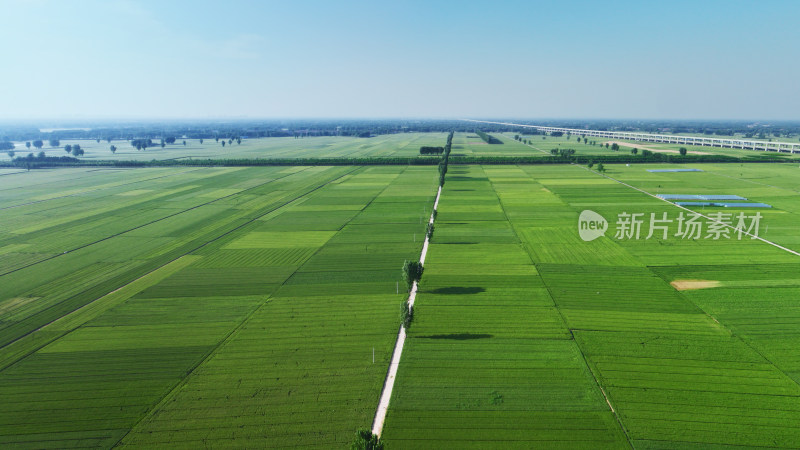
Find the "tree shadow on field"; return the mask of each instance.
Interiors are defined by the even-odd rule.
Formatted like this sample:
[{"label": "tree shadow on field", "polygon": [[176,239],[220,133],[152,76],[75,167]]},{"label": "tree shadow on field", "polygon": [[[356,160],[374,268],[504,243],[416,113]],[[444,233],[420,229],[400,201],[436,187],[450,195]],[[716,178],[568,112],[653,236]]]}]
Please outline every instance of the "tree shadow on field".
[{"label": "tree shadow on field", "polygon": [[436,339],[459,340],[465,340],[486,339],[494,337],[492,334],[484,334],[462,333],[455,333],[453,334],[442,334],[434,335],[418,336],[419,338],[428,339]]},{"label": "tree shadow on field", "polygon": [[465,287],[454,286],[448,287],[434,289],[427,292],[434,294],[455,295],[476,294],[481,293],[486,291],[486,289],[482,287]]}]

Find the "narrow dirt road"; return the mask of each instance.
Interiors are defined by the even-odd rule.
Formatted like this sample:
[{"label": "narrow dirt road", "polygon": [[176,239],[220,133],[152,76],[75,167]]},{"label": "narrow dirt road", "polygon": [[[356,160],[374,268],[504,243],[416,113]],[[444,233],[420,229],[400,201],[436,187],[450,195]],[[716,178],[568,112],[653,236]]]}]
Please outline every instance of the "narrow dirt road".
[{"label": "narrow dirt road", "polygon": [[[406,333],[405,329],[401,324],[398,334],[395,346],[376,413],[373,423],[372,430],[373,434],[379,436],[381,435],[398,369],[406,337]],[[407,302],[412,311],[418,287],[416,280],[413,284]],[[426,256],[429,244],[430,237],[426,236],[421,253],[420,262],[423,266]],[[438,204],[441,193],[441,187],[440,185],[434,204],[433,211],[430,216],[429,223],[434,223],[434,214],[438,207]]]}]

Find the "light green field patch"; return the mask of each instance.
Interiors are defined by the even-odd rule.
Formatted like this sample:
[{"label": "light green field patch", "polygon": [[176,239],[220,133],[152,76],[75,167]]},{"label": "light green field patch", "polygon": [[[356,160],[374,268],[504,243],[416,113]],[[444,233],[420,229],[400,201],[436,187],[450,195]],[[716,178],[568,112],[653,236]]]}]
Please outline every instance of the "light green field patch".
[{"label": "light green field patch", "polygon": [[268,248],[318,247],[324,245],[337,232],[333,231],[287,231],[285,232],[251,232],[241,238],[234,241],[224,247],[226,249]]},{"label": "light green field patch", "polygon": [[729,336],[730,332],[706,314],[692,314],[659,312],[600,310],[578,310],[561,308],[561,310],[570,328],[574,330],[589,330],[620,332],[634,332],[668,334],[689,334],[718,335]]},{"label": "light green field patch", "polygon": [[506,183],[536,183],[529,177],[499,177],[493,174],[488,171],[486,171],[489,176],[493,179],[494,183],[496,179],[498,184]]},{"label": "light green field patch", "polygon": [[567,229],[563,227],[539,227],[520,230],[521,237],[528,247],[538,263],[555,263],[589,265],[618,266],[639,266],[643,264],[612,240],[604,237],[588,242],[582,241],[577,235],[577,229]]},{"label": "light green field patch", "polygon": [[530,264],[530,258],[519,243],[511,244],[434,244],[429,247],[428,259],[429,263],[444,264],[500,264],[523,265]]},{"label": "light green field patch", "polygon": [[[120,209],[122,205],[113,204],[106,207],[95,209],[87,208],[80,210],[73,214],[46,218],[42,217],[34,222],[29,226],[24,228],[14,230],[14,234],[23,234],[30,233],[54,226],[90,217],[99,214]],[[141,199],[134,200],[126,206],[131,206],[134,204],[152,200],[194,188],[195,186],[182,186],[182,187],[161,192]]]},{"label": "light green field patch", "polygon": [[161,267],[122,287],[69,314],[64,316],[47,326],[55,330],[71,330],[102,314],[109,309],[127,300],[135,295],[173,275],[198,260],[203,259],[199,255],[186,255]]},{"label": "light green field patch", "polygon": [[277,173],[286,174],[293,174],[304,170],[308,167],[304,166],[291,166],[293,167],[288,167],[281,170]]},{"label": "light green field patch", "polygon": [[82,193],[95,189],[95,187],[87,188],[70,189],[70,190],[52,192],[37,196],[31,198],[30,201],[41,201],[48,200],[59,197],[68,196],[74,195]]},{"label": "light green field patch", "polygon": [[146,194],[154,191],[150,189],[134,189],[136,190],[132,190],[116,194],[118,196],[136,196]]},{"label": "light green field patch", "polygon": [[617,183],[613,180],[597,177],[599,178],[588,178],[582,179],[574,178],[552,179],[539,179],[537,180],[540,184],[545,185],[612,185]]},{"label": "light green field patch", "polygon": [[[242,210],[250,210],[264,208],[277,202],[286,195],[286,191],[279,190],[277,191],[273,191],[267,194],[253,195],[248,195],[245,200],[237,204],[235,208]],[[278,211],[283,211],[283,209],[279,209]]]},{"label": "light green field patch", "polygon": [[241,191],[240,189],[226,189],[217,189],[198,195],[198,197],[205,198],[220,198],[232,195],[237,193]]},{"label": "light green field patch", "polygon": [[355,175],[349,174],[346,175],[342,176],[342,177],[332,181],[331,184],[339,184],[343,183],[347,181]]},{"label": "light green field patch", "polygon": [[144,348],[153,349],[175,347],[208,346],[216,344],[231,328],[231,322],[202,322],[181,326],[174,324],[158,325],[85,327],[80,328],[44,348],[39,352],[46,353],[140,349]]},{"label": "light green field patch", "polygon": [[303,204],[305,205],[294,206],[290,209],[300,211],[338,211],[347,210],[352,211],[359,210],[363,209],[364,205],[360,204],[346,205],[327,205],[323,204],[317,205],[311,205]]},{"label": "light green field patch", "polygon": [[32,244],[28,244],[26,243],[24,244],[12,244],[1,247],[0,248],[0,255],[5,255],[11,253],[18,252],[30,246]]},{"label": "light green field patch", "polygon": [[464,275],[467,270],[472,273],[484,275],[523,275],[536,276],[538,273],[533,265],[485,264],[469,264],[466,268],[464,264],[454,264],[446,263],[430,264],[425,265],[425,275]]},{"label": "light green field patch", "polygon": [[233,250],[229,249],[223,249],[217,251],[197,262],[193,267],[202,268],[218,268],[222,269],[236,267],[283,266],[295,266],[302,263],[318,250],[316,247],[293,247],[288,248],[246,249]]},{"label": "light green field patch", "polygon": [[0,301],[0,316],[6,316],[12,313],[16,309],[40,298],[41,297],[16,297]]},{"label": "light green field patch", "polygon": [[450,212],[454,213],[471,212],[502,212],[502,208],[498,202],[482,204],[477,204],[477,202],[472,203],[468,204],[448,205],[446,208],[442,207],[440,212]]}]

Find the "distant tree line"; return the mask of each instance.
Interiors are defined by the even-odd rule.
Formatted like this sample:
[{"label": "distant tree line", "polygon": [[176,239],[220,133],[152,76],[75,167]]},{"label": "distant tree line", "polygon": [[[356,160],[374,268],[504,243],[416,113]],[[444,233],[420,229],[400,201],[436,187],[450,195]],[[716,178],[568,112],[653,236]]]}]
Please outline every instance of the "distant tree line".
[{"label": "distant tree line", "polygon": [[153,145],[152,139],[145,139],[139,138],[141,139],[132,139],[130,142],[132,147],[136,148],[136,150],[146,150],[146,148],[154,146]]},{"label": "distant tree line", "polygon": [[[447,172],[448,166],[452,145],[452,140],[454,135],[454,131],[451,131],[448,136],[442,157],[438,165],[439,181],[439,186],[443,188],[445,181],[445,177]],[[429,232],[432,233],[432,228]]]},{"label": "distant tree line", "polygon": [[480,130],[475,130],[475,132],[482,140],[488,144],[502,144],[504,143],[500,140]]},{"label": "distant tree line", "polygon": [[444,153],[444,147],[425,146],[421,146],[419,152],[422,155],[431,155],[440,154]]},{"label": "distant tree line", "polygon": [[551,155],[558,156],[565,158],[566,158],[570,157],[576,153],[575,149],[569,148],[554,148],[550,150]]},{"label": "distant tree line", "polygon": [[72,145],[65,145],[64,149],[67,154],[71,154],[76,157],[84,155],[84,151],[79,144],[74,144]]},{"label": "distant tree line", "polygon": [[[38,159],[31,154],[35,161],[31,168],[60,167],[149,167],[194,166],[198,167],[215,166],[241,167],[252,166],[359,166],[382,165],[439,165],[442,161],[438,159],[423,157],[358,158],[310,158],[234,159],[230,158],[214,159],[181,159],[141,161],[121,160],[99,160],[83,161],[69,157]],[[675,154],[647,152],[640,155],[625,154],[601,155],[584,155],[574,154],[570,156],[553,155],[549,156],[449,156],[440,174],[440,182],[444,181],[443,173],[450,164],[521,164],[525,165],[574,163],[585,165],[592,161],[606,163],[650,163],[654,162],[675,163],[736,162],[783,162],[796,164],[798,160],[782,157],[775,153],[756,153],[743,157],[715,154],[707,155],[689,154],[684,156]],[[11,162],[0,162],[1,167],[13,167],[21,157],[17,157]]]},{"label": "distant tree line", "polygon": [[[112,140],[127,141],[138,138],[149,138],[157,141],[175,136],[177,142],[182,139],[213,139],[217,137],[227,140],[238,135],[243,138],[282,137],[312,138],[318,136],[368,136],[403,133],[440,132],[474,132],[476,127],[487,133],[511,132],[526,135],[542,134],[540,130],[511,125],[479,123],[455,120],[427,120],[393,119],[366,120],[354,119],[297,119],[293,120],[245,120],[229,122],[212,121],[158,122],[128,123],[112,126],[107,124],[86,122],[65,124],[76,128],[44,131],[33,125],[4,125],[0,131],[0,141],[14,141],[18,142],[55,139],[66,140],[86,139],[96,141],[106,140],[110,145]],[[631,120],[541,120],[516,120],[512,122],[521,124],[607,131],[650,132],[664,134],[695,134],[724,136],[741,135],[746,138],[775,139],[797,138],[800,134],[800,121],[764,122],[741,121]]]},{"label": "distant tree line", "polygon": [[32,152],[26,156],[13,158],[11,162],[8,166],[27,168],[27,170],[34,168],[53,166],[66,166],[78,163],[81,161],[76,158],[66,156],[58,157],[47,157],[44,152],[40,152],[35,157]]}]

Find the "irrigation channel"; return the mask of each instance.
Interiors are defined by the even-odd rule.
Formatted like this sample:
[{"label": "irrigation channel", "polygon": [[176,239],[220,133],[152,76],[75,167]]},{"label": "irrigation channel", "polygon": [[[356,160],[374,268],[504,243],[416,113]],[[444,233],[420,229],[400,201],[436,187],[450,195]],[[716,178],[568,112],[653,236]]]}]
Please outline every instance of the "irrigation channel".
[{"label": "irrigation channel", "polygon": [[[388,409],[406,337],[406,332],[405,327],[401,324],[399,329],[395,347],[392,356],[373,423],[372,429],[372,433],[380,437]],[[418,282],[414,280],[407,301],[410,310],[413,310],[416,295],[418,287]],[[429,221],[433,225],[442,189],[440,185],[437,194]],[[429,244],[430,235],[426,235],[420,257],[420,264],[424,266],[425,259]]]}]

